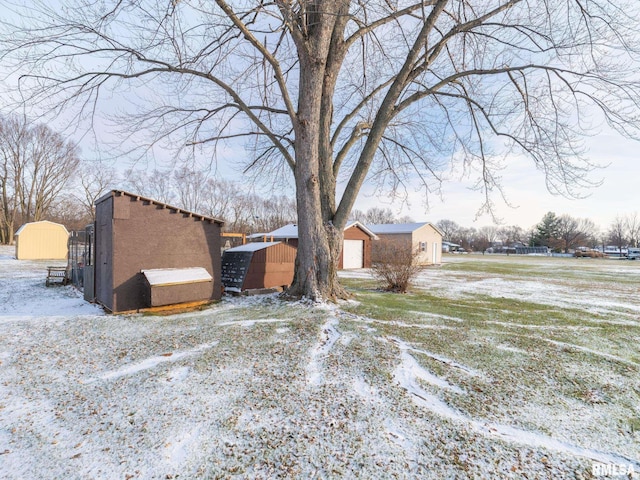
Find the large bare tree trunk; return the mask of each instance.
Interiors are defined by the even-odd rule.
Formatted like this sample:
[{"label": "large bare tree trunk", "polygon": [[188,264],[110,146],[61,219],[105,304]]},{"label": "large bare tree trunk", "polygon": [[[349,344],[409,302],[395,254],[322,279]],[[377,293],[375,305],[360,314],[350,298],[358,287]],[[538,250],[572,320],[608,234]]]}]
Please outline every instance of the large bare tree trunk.
[{"label": "large bare tree trunk", "polygon": [[289,291],[289,295],[306,297],[315,301],[327,299],[345,298],[347,294],[338,281],[337,273],[343,238],[344,221],[335,218],[335,176],[332,169],[333,157],[330,145],[330,127],[332,119],[332,98],[338,71],[344,57],[336,38],[341,38],[346,21],[349,2],[345,1],[309,3],[306,15],[299,17],[298,30],[292,31],[300,59],[300,83],[297,117],[294,123],[296,162],[294,170],[298,216],[298,248],[295,277]]},{"label": "large bare tree trunk", "polygon": [[332,296],[330,276],[335,276],[335,268],[328,239],[327,228],[332,228],[323,221],[322,208],[320,198],[319,146],[320,142],[320,110],[324,65],[307,57],[308,64],[301,67],[300,93],[298,115],[296,127],[296,166],[294,170],[298,216],[298,246],[296,274],[289,293],[295,296],[304,296],[316,300]]}]

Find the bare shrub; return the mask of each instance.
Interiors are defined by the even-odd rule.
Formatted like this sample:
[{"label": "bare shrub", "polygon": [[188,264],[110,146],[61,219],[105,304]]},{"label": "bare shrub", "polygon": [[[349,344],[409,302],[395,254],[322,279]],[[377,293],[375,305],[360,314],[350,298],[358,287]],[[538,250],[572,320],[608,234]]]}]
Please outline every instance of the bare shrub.
[{"label": "bare shrub", "polygon": [[406,293],[415,277],[424,267],[418,263],[419,253],[419,249],[413,249],[408,245],[401,243],[388,240],[381,240],[376,243],[377,261],[372,263],[372,270],[373,276],[381,282],[383,290],[400,293]]}]

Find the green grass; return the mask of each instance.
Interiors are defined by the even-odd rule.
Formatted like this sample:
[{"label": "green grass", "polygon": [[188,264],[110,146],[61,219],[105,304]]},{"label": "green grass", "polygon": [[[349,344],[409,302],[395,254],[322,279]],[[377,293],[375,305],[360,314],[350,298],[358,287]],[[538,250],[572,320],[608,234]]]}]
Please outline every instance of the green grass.
[{"label": "green grass", "polygon": [[[357,301],[341,306],[344,310],[369,320],[380,337],[396,338],[432,355],[446,358],[485,374],[476,378],[428,355],[413,353],[416,360],[429,371],[470,393],[463,396],[441,393],[449,402],[470,415],[510,422],[513,415],[518,417],[516,423],[525,428],[546,432],[547,427],[537,416],[554,418],[567,409],[591,408],[592,417],[571,419],[585,429],[594,418],[616,418],[624,431],[635,436],[638,431],[637,417],[633,413],[640,398],[640,347],[639,299],[626,296],[632,278],[639,278],[640,271],[629,268],[629,263],[609,262],[575,264],[574,259],[533,259],[493,258],[489,260],[471,257],[445,266],[435,273],[426,272],[420,282],[407,295],[382,292],[372,280],[347,278],[343,282]],[[498,285],[518,286],[519,282],[539,282],[544,295],[507,295],[497,287],[495,291],[474,291],[474,282],[499,279]],[[523,405],[531,412],[516,416],[517,405]]]},{"label": "green grass", "polygon": [[400,294],[378,291],[370,287],[367,282],[349,279],[344,282],[360,303],[356,305],[346,306],[345,310],[378,319],[393,320],[399,318],[416,318],[420,316],[415,312],[421,312],[458,318],[462,321],[478,324],[490,320],[517,323],[540,323],[555,324],[562,322],[571,325],[580,325],[579,310],[571,309],[558,310],[555,306],[519,300],[483,295],[468,296],[452,299],[448,296],[428,293],[414,288],[412,293]]}]

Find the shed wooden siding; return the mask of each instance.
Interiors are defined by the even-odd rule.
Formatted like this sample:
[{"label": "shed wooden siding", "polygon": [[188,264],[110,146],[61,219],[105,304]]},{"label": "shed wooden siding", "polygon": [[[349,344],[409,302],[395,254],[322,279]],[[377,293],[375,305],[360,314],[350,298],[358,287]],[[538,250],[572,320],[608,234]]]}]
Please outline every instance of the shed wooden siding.
[{"label": "shed wooden siding", "polygon": [[190,302],[196,302],[210,297],[211,287],[211,282],[197,282],[195,283],[172,285],[148,286],[145,290],[145,303],[147,307],[152,307],[165,306]]},{"label": "shed wooden siding", "polygon": [[216,300],[221,298],[222,286],[220,276],[220,236],[221,222],[215,221],[142,198],[119,192],[112,193],[96,203],[96,299],[112,312],[129,311],[149,307],[148,288],[141,269],[204,267],[214,279],[207,293],[201,300]]},{"label": "shed wooden siding", "polygon": [[262,288],[287,287],[292,284],[295,267],[297,249],[293,246],[282,243],[278,243],[254,252],[246,275],[242,284],[242,290],[250,290]]},{"label": "shed wooden siding", "polygon": [[254,252],[243,285],[243,290],[279,287],[286,287],[290,286],[293,279],[297,249],[290,245],[281,243]]},{"label": "shed wooden siding", "polygon": [[[354,226],[347,228],[344,232],[344,240],[360,240],[364,241],[363,264],[363,268],[371,268],[372,248],[372,241],[370,235],[365,232],[355,224]],[[344,265],[343,261],[344,247],[340,254],[338,266],[338,269],[343,269]]]},{"label": "shed wooden siding", "polygon": [[68,256],[68,242],[69,234],[67,230],[63,225],[47,221],[25,223],[18,231],[15,236],[15,257],[19,260],[65,260]]}]

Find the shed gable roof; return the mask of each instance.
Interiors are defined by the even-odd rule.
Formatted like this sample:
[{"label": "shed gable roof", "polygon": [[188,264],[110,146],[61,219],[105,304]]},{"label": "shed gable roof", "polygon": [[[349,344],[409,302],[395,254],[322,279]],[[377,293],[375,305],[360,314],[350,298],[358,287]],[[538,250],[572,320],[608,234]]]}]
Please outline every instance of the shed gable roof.
[{"label": "shed gable roof", "polygon": [[136,200],[139,201],[147,202],[152,205],[156,205],[160,207],[193,217],[203,221],[208,221],[212,223],[224,224],[223,220],[196,213],[177,207],[146,197],[122,190],[113,190],[95,201],[95,206],[111,197],[127,196]]},{"label": "shed gable roof", "polygon": [[64,225],[53,222],[46,220],[42,220],[44,221],[31,222],[23,224],[16,232],[14,235],[18,235],[24,231],[24,230],[33,226],[41,225],[46,224],[53,226],[58,227],[68,234],[68,231]]},{"label": "shed gable roof", "polygon": [[425,221],[420,223],[391,224],[378,224],[368,225],[371,231],[377,234],[404,234],[411,233],[427,224]]},{"label": "shed gable roof", "polygon": [[358,228],[364,232],[366,234],[373,239],[377,239],[377,235],[370,229],[366,226],[358,221],[352,221],[354,222],[349,222],[345,227],[345,231],[350,228],[354,227]]},{"label": "shed gable roof", "polygon": [[369,229],[376,234],[380,235],[389,234],[407,234],[412,233],[427,225],[431,227],[442,236],[441,230],[430,222],[418,222],[416,223],[394,224],[378,224],[368,225]]},{"label": "shed gable roof", "polygon": [[268,248],[272,246],[280,244],[282,242],[252,242],[225,250],[225,252],[253,252]]}]

